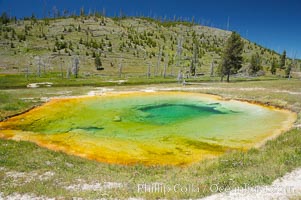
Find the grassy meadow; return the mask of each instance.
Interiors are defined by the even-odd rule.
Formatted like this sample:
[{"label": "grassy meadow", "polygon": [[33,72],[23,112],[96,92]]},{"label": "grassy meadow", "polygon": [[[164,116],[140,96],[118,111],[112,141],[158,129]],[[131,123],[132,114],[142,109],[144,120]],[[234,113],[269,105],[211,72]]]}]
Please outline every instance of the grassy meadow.
[{"label": "grassy meadow", "polygon": [[[54,152],[40,147],[32,143],[21,141],[0,140],[0,190],[5,196],[16,193],[23,194],[31,194],[37,196],[67,199],[74,197],[87,199],[106,198],[116,198],[123,199],[132,197],[149,199],[162,198],[200,198],[217,191],[211,186],[218,184],[221,193],[226,188],[244,187],[245,183],[249,186],[270,184],[275,179],[296,168],[301,166],[301,129],[296,127],[273,140],[268,141],[266,145],[257,149],[252,149],[246,152],[229,152],[217,159],[207,160],[186,167],[164,166],[155,166],[147,167],[142,165],[124,166],[101,163],[72,156],[59,152]],[[301,100],[300,79],[265,80],[238,81],[231,83],[210,82],[206,81],[201,82],[197,85],[188,85],[184,86],[174,83],[157,84],[158,79],[151,85],[135,85],[105,86],[118,91],[129,90],[138,90],[148,88],[174,88],[174,90],[193,90],[197,92],[216,94],[228,99],[239,99],[259,102],[269,105],[273,105],[288,109],[298,113],[298,120],[296,124],[301,125]],[[84,95],[93,90],[101,90],[103,87],[84,86],[63,87],[32,88],[22,89],[18,88],[4,89],[0,90],[1,107],[1,119],[24,111],[41,104],[49,97]],[[139,184],[161,184],[167,187],[178,187],[174,190],[165,192],[161,190],[156,192],[138,191]]]}]

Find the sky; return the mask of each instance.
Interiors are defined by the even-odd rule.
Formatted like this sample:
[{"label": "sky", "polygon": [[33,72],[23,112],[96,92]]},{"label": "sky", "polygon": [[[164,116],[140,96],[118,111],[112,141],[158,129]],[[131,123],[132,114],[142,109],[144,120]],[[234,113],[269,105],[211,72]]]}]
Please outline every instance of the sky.
[{"label": "sky", "polygon": [[186,0],[182,1],[176,0],[79,0],[0,0],[0,13],[6,12],[10,15],[19,18],[26,16],[31,16],[33,12],[39,18],[45,16],[51,15],[54,8],[61,11],[67,10],[71,13],[75,12],[79,13],[80,9],[84,8],[86,13],[96,11],[105,11],[107,16],[116,16],[120,15],[120,11],[128,16],[164,17],[172,19],[176,16],[186,20],[196,19],[194,21],[203,25],[211,26],[223,29],[227,29],[229,23],[229,30],[235,31],[241,34],[241,36],[266,47],[281,53],[286,49],[288,56],[301,59],[301,0]]}]

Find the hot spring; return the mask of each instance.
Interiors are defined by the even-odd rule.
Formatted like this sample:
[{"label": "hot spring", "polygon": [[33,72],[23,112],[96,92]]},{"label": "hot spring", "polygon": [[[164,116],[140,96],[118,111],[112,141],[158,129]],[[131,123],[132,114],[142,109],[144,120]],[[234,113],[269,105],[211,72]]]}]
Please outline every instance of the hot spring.
[{"label": "hot spring", "polygon": [[7,139],[30,141],[47,148],[103,162],[128,165],[140,163],[146,165],[185,165],[197,162],[207,158],[212,158],[233,150],[239,150],[244,151],[252,147],[258,147],[271,138],[275,137],[290,128],[296,119],[296,114],[289,111],[232,100],[227,101],[215,96],[196,93],[178,92],[125,92],[123,93],[109,93],[99,96],[58,99],[54,99],[43,105],[23,114],[13,117],[0,123],[0,137]]}]

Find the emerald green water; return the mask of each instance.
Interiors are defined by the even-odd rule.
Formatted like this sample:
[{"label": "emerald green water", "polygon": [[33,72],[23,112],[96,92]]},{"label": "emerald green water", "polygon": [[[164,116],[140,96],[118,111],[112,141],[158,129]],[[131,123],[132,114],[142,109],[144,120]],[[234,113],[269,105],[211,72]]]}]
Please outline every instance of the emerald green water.
[{"label": "emerald green water", "polygon": [[195,118],[208,117],[212,115],[225,114],[227,113],[217,110],[217,104],[215,105],[207,105],[203,103],[205,105],[199,104],[201,103],[191,104],[173,104],[163,103],[163,104],[148,106],[143,107],[138,109],[143,112],[141,119],[141,121],[151,123],[165,125],[179,122]]},{"label": "emerald green water", "polygon": [[5,122],[0,123],[0,137],[18,140],[28,140],[51,149],[64,151],[64,152],[104,162],[124,164],[142,163],[148,165],[158,164],[169,165],[183,165],[199,161],[206,158],[215,157],[231,150],[245,150],[259,144],[272,136],[277,135],[291,126],[296,116],[290,112],[281,110],[267,108],[260,106],[237,101],[224,101],[213,96],[191,93],[169,92],[146,93],[142,92],[110,94],[102,96],[53,100],[46,104],[27,113],[12,118]]}]

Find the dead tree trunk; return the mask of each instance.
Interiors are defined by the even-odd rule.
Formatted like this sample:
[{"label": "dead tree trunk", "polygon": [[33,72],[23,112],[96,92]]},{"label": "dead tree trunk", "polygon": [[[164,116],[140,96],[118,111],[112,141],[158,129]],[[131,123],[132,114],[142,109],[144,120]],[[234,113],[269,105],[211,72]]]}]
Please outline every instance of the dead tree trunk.
[{"label": "dead tree trunk", "polygon": [[63,68],[62,63],[63,63],[62,59],[60,59],[61,63],[60,61],[60,66],[61,76],[62,80],[64,75],[63,74]]},{"label": "dead tree trunk", "polygon": [[157,65],[155,72],[155,76],[157,76],[160,71],[160,67],[162,54],[162,48],[161,46],[159,51]]},{"label": "dead tree trunk", "polygon": [[147,78],[149,79],[151,75],[151,63],[148,64]]},{"label": "dead tree trunk", "polygon": [[41,59],[42,58],[38,57],[38,70],[37,74],[38,72],[38,77],[41,77]]},{"label": "dead tree trunk", "polygon": [[210,76],[213,77],[214,75],[214,61],[213,59],[211,64],[210,71]]},{"label": "dead tree trunk", "polygon": [[166,78],[166,77],[167,63],[166,65],[166,62],[164,66],[163,77]]},{"label": "dead tree trunk", "polygon": [[122,64],[122,60],[120,60],[119,67],[119,77],[120,79],[122,75],[122,71],[123,67]]}]

